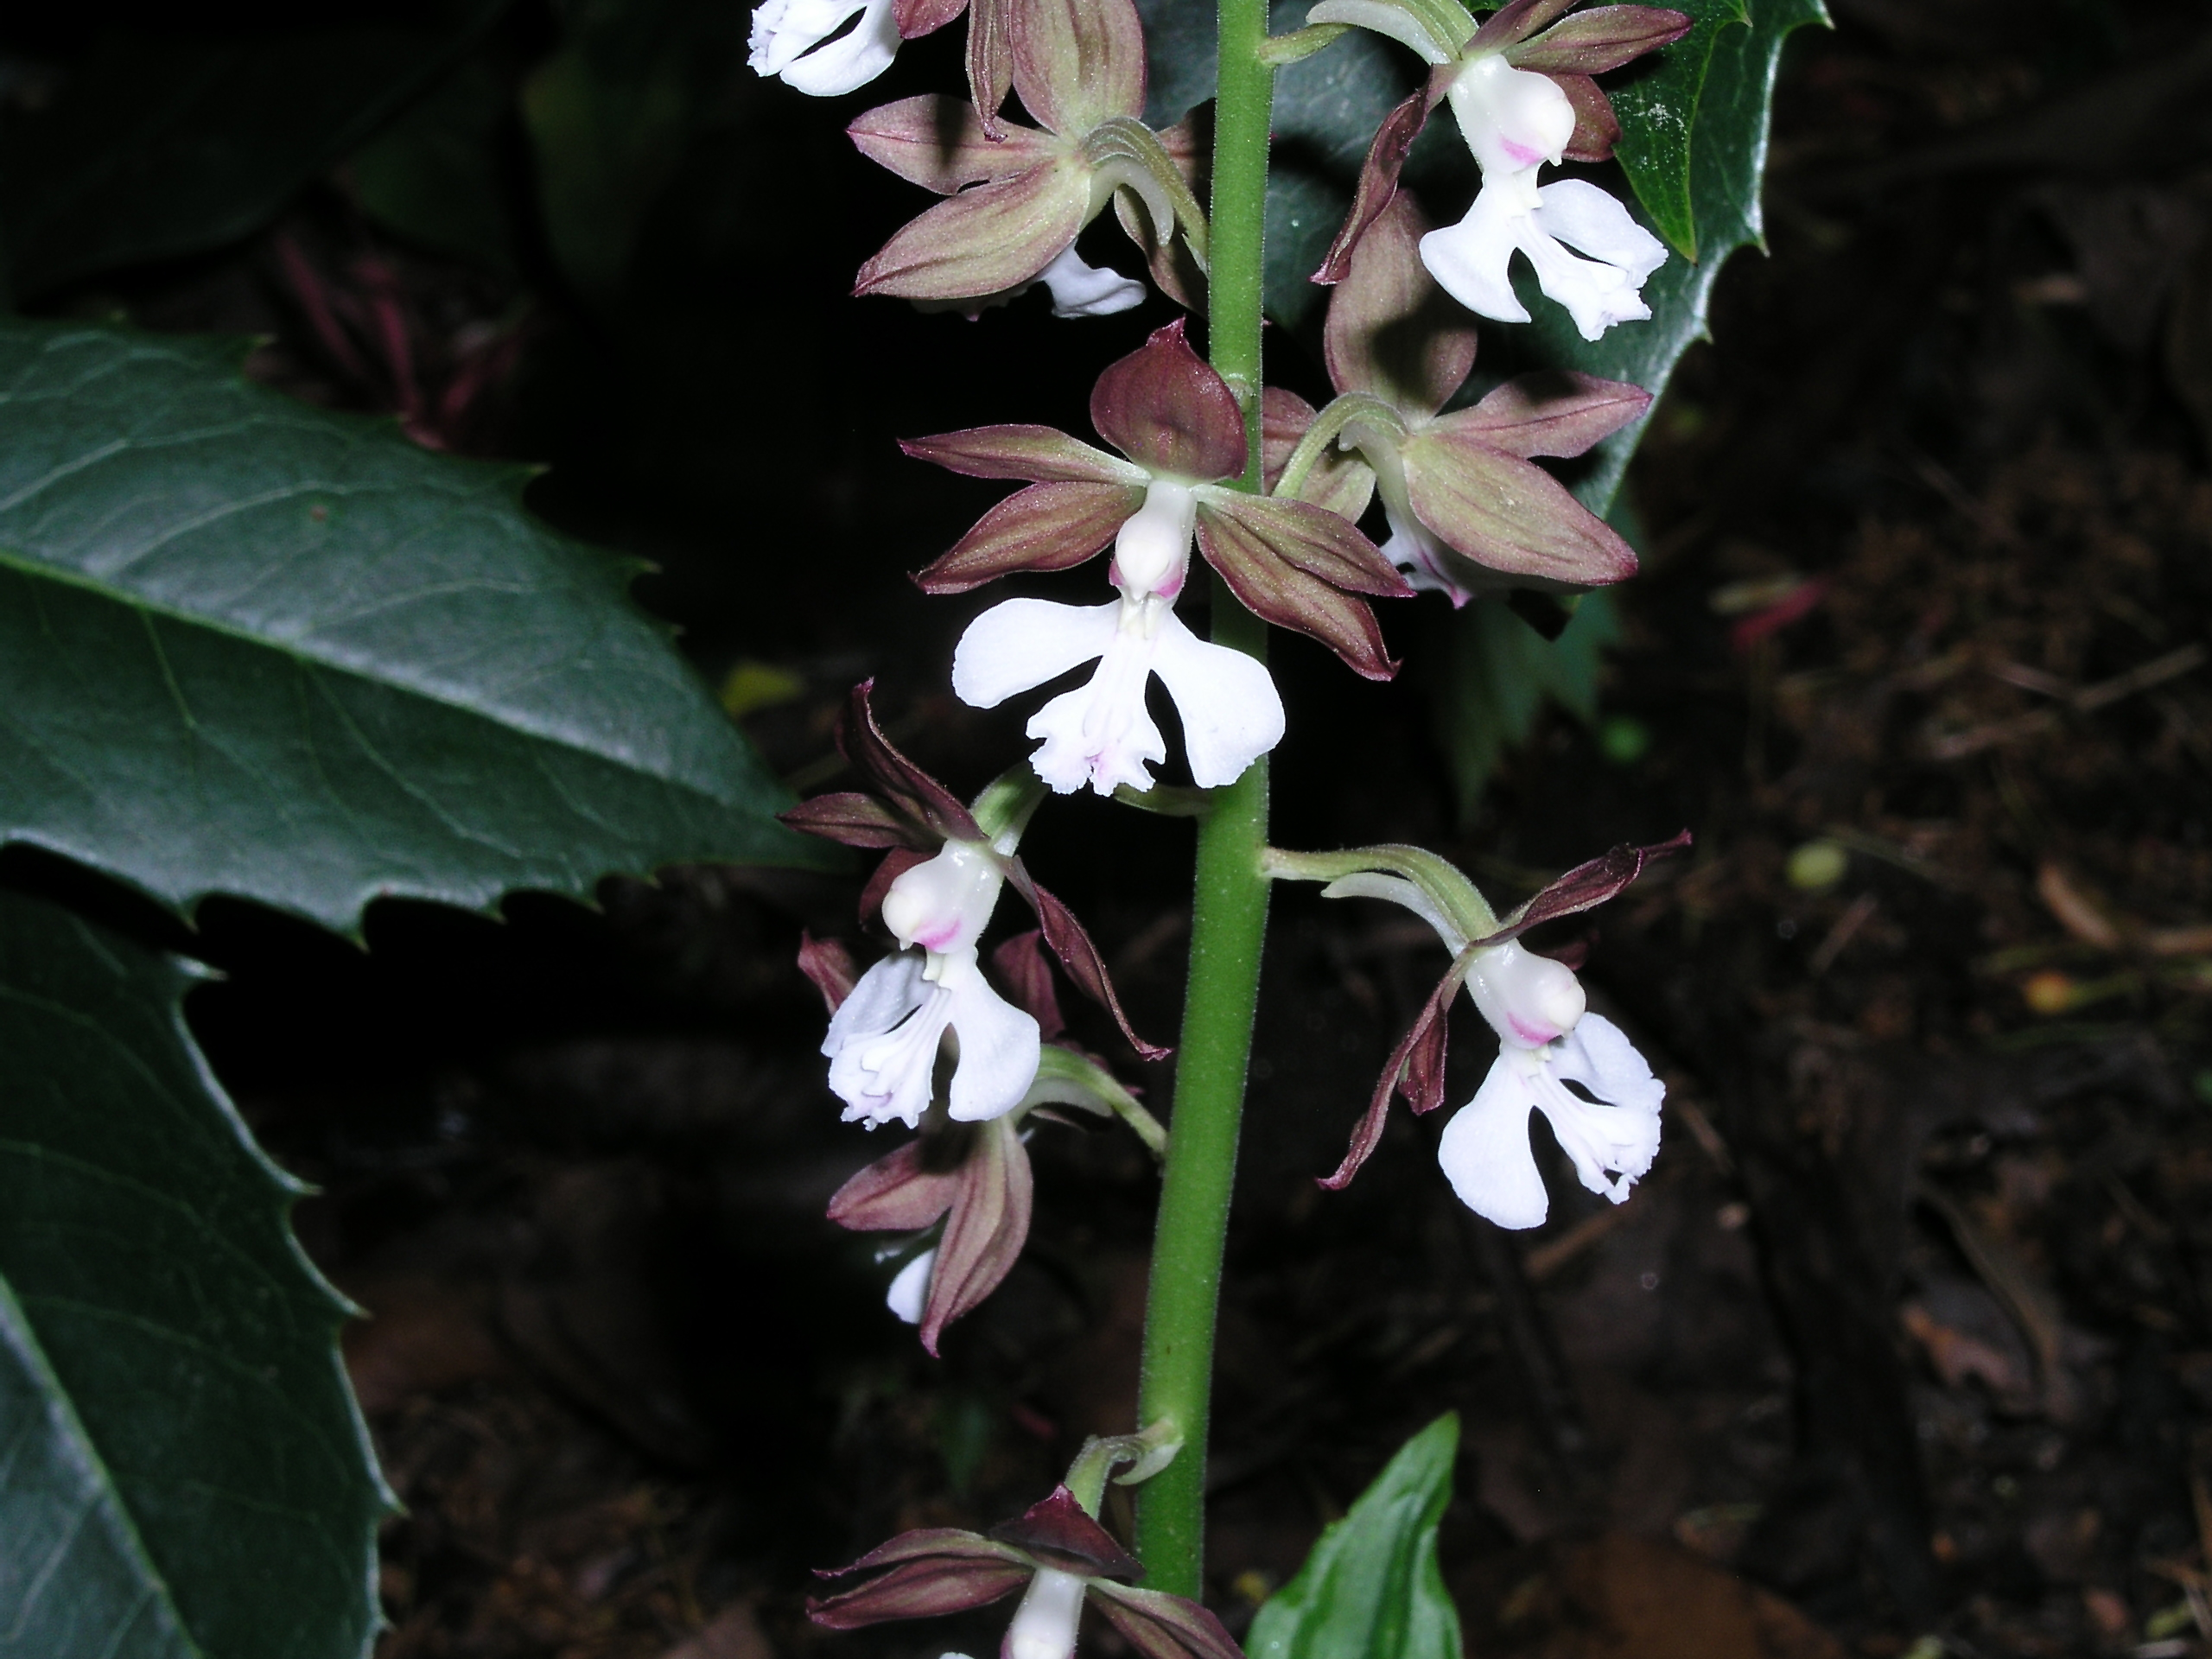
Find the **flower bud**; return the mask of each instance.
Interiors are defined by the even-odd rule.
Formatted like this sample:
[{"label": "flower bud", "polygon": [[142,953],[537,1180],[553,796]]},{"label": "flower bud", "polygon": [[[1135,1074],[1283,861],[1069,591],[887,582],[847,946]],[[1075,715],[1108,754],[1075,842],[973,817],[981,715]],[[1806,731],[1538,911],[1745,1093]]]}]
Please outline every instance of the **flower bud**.
[{"label": "flower bud", "polygon": [[1516,940],[1479,952],[1465,982],[1475,1003],[1505,1045],[1529,1049],[1541,1048],[1575,1028],[1586,1007],[1586,995],[1574,974],[1564,963],[1530,953]]},{"label": "flower bud", "polygon": [[1074,1651],[1085,1586],[1084,1577],[1050,1567],[1040,1567],[1020,1604],[1002,1644],[1001,1659],[1070,1659]]},{"label": "flower bud", "polygon": [[1155,594],[1173,600],[1185,579],[1197,516],[1197,500],[1191,486],[1157,478],[1147,486],[1144,505],[1123,523],[1116,535],[1113,578],[1130,599]]},{"label": "flower bud", "polygon": [[1559,164],[1576,128],[1575,109],[1559,84],[1546,74],[1515,69],[1497,54],[1485,54],[1471,60],[1453,81],[1448,97],[1465,137],[1482,168],[1485,188],[1525,174],[1527,200],[1516,204],[1524,211],[1535,207],[1535,167],[1541,163]]},{"label": "flower bud", "polygon": [[991,917],[1004,877],[1003,868],[993,850],[982,843],[949,840],[938,855],[902,873],[890,885],[880,906],[885,925],[904,948],[918,945],[934,955],[972,949]]}]

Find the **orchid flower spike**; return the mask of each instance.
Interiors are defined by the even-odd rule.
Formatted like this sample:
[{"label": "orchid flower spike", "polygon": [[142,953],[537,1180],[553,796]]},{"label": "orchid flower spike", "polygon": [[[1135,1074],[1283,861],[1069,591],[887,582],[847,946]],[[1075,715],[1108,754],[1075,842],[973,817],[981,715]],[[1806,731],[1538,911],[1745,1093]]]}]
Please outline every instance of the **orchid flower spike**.
[{"label": "orchid flower spike", "polygon": [[1439,283],[1469,310],[1503,321],[1531,320],[1513,289],[1509,270],[1516,251],[1527,257],[1544,294],[1567,308],[1585,340],[1596,340],[1614,323],[1650,316],[1639,290],[1668,255],[1664,245],[1631,219],[1623,203],[1585,180],[1537,182],[1543,165],[1607,160],[1620,133],[1618,120],[1593,77],[1681,37],[1691,22],[1682,12],[1633,5],[1606,5],[1565,17],[1577,0],[1513,0],[1478,27],[1452,0],[1324,0],[1309,11],[1309,22],[1358,24],[1402,41],[1433,67],[1428,82],[1387,118],[1368,155],[1351,213],[1315,281],[1340,281],[1353,248],[1392,197],[1407,152],[1438,103],[1447,100],[1484,175],[1480,194],[1460,224],[1423,237],[1420,254]]},{"label": "orchid flower spike", "polygon": [[1244,654],[1198,639],[1173,610],[1188,575],[1192,543],[1255,613],[1319,639],[1364,677],[1387,679],[1395,671],[1367,599],[1413,591],[1348,519],[1313,504],[1255,496],[1225,485],[1244,473],[1247,451],[1242,413],[1227,384],[1190,348],[1179,319],[1103,372],[1091,396],[1091,420],[1120,456],[1037,425],[982,428],[906,442],[906,453],[976,477],[1030,480],[915,579],[929,593],[960,593],[1016,570],[1065,570],[1114,546],[1109,576],[1120,597],[1094,607],[1019,598],[987,610],[969,626],[956,652],[952,687],[970,705],[988,709],[1095,658],[1099,665],[1088,683],[1051,701],[1028,722],[1037,775],[1057,791],[1148,787],[1166,743],[1144,705],[1147,682],[1156,674],[1178,707],[1192,775],[1202,788],[1230,784],[1283,734],[1282,704],[1263,665]]},{"label": "orchid flower spike", "polygon": [[1275,393],[1270,425],[1279,493],[1325,501],[1357,518],[1372,490],[1380,493],[1391,535],[1381,551],[1418,588],[1444,593],[1456,607],[1481,594],[1516,587],[1578,591],[1633,575],[1637,559],[1627,543],[1533,460],[1578,455],[1645,412],[1650,395],[1633,385],[1570,372],[1527,374],[1503,384],[1471,407],[1441,413],[1473,370],[1477,346],[1474,327],[1440,289],[1420,258],[1425,223],[1409,193],[1401,192],[1373,220],[1332,296],[1324,331],[1324,359],[1338,397],[1318,415],[1290,393]]},{"label": "orchid flower spike", "polygon": [[810,1619],[833,1630],[850,1630],[885,1621],[959,1613],[1023,1592],[1001,1648],[1001,1659],[1073,1659],[1083,1607],[1091,1605],[1143,1659],[1243,1659],[1233,1639],[1208,1610],[1189,1599],[1129,1586],[1143,1569],[1084,1509],[1065,1484],[1020,1516],[983,1535],[952,1528],[906,1531],[825,1579],[872,1572],[875,1575],[857,1587],[807,1603]]},{"label": "orchid flower spike", "polygon": [[1532,1114],[1541,1111],[1586,1188],[1620,1204],[1656,1158],[1663,1086],[1618,1027],[1586,1009],[1583,990],[1569,967],[1526,950],[1518,936],[1537,924],[1595,907],[1625,889],[1649,861],[1688,848],[1687,830],[1670,842],[1647,848],[1624,846],[1569,872],[1499,924],[1471,882],[1444,861],[1414,848],[1370,848],[1335,855],[1272,854],[1269,867],[1278,875],[1327,880],[1325,897],[1378,897],[1402,905],[1431,925],[1452,954],[1452,963],[1388,1063],[1342,1165],[1320,1184],[1334,1191],[1346,1185],[1381,1140],[1393,1094],[1402,1094],[1418,1115],[1443,1103],[1449,1009],[1462,985],[1499,1039],[1500,1052],[1477,1095],[1446,1125],[1439,1160],[1460,1200],[1501,1227],[1526,1230],[1542,1224],[1549,1205],[1529,1136]]},{"label": "orchid flower spike", "polygon": [[947,1107],[955,1120],[980,1122],[1016,1109],[1038,1074],[1040,1032],[1033,1014],[1009,1004],[991,988],[979,967],[979,943],[1003,886],[1011,883],[1038,915],[1044,938],[1077,984],[1111,1011],[1133,1045],[1150,1058],[1167,1052],[1137,1037],[1123,1014],[1096,946],[1071,912],[1031,878],[1014,850],[1039,796],[1033,786],[995,785],[972,810],[892,747],[873,719],[868,681],[855,688],[838,738],[842,750],[874,790],[819,796],[781,815],[792,826],[851,846],[887,850],[862,898],[863,916],[876,912],[901,949],[873,965],[837,1001],[824,1042],[832,1089],[846,1103],[845,1119],[875,1127],[895,1117],[914,1128],[930,1103],[938,1050],[949,1032],[958,1046]]},{"label": "orchid flower spike", "polygon": [[[893,172],[946,198],[900,230],[857,274],[855,294],[884,294],[974,314],[1041,282],[1051,289],[1057,315],[1103,316],[1141,301],[1141,284],[1084,263],[1073,251],[1077,234],[1109,205],[1148,258],[1155,280],[1179,303],[1195,303],[1205,259],[1205,218],[1192,188],[1198,149],[1189,124],[1157,134],[1139,120],[1146,99],[1145,41],[1135,0],[995,0],[1007,40],[1007,73],[1037,127],[1001,120],[982,92],[972,104],[924,94],[866,112],[848,129],[857,148]],[[971,48],[982,16],[970,22]]]}]

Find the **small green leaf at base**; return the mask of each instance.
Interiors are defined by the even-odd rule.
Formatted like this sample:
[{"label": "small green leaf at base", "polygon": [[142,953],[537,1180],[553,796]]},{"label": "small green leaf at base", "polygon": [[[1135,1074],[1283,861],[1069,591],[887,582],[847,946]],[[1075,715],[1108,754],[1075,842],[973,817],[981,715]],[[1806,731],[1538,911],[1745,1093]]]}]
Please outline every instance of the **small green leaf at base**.
[{"label": "small green leaf at base", "polygon": [[188,911],[210,893],[232,893],[349,931],[370,899],[397,894],[482,908],[512,888],[538,888],[588,899],[602,876],[694,860],[821,865],[826,849],[773,821],[790,801],[658,625],[627,601],[631,568],[549,531],[519,505],[524,472],[425,452],[386,423],[311,409],[243,379],[235,343],[11,320],[0,324],[0,840],[35,842]]},{"label": "small green leaf at base", "polygon": [[1408,1441],[1344,1517],[1325,1529],[1298,1574],[1260,1609],[1245,1642],[1249,1659],[1462,1659],[1459,1619],[1444,1585],[1437,1555],[1437,1529],[1450,1498],[1459,1426],[1456,1414],[1446,1414]]},{"label": "small green leaf at base", "polygon": [[390,1504],[335,1351],[344,1306],[298,1250],[286,1217],[301,1188],[267,1161],[213,1079],[183,1027],[179,1000],[194,978],[185,967],[33,899],[0,894],[0,1649],[40,1659],[359,1659],[377,1629],[375,1528]]}]

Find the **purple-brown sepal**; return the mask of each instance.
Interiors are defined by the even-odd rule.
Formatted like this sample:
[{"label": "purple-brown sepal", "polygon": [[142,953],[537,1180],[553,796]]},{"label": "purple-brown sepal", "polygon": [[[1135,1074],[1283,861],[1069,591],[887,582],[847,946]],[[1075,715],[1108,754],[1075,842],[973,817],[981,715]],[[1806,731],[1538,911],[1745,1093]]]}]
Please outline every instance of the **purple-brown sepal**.
[{"label": "purple-brown sepal", "polygon": [[1013,1546],[1047,1567],[1095,1580],[1106,1579],[1135,1580],[1143,1576],[1143,1567],[1091,1516],[1084,1511],[1065,1484],[1019,1517],[992,1528],[991,1539]]},{"label": "purple-brown sepal", "polygon": [[1147,1659],[1244,1659],[1235,1641],[1214,1615],[1198,1602],[1158,1592],[1096,1580],[1090,1586],[1091,1603],[1122,1637]]},{"label": "purple-brown sepal", "polygon": [[880,1576],[848,1592],[806,1602],[810,1619],[830,1629],[849,1630],[889,1620],[941,1616],[990,1604],[1022,1587],[1034,1573],[1034,1564],[1012,1548],[966,1530],[928,1528],[903,1533],[844,1568],[817,1571],[824,1579],[884,1568]]},{"label": "purple-brown sepal", "polygon": [[1611,899],[1637,880],[1649,862],[1688,850],[1692,844],[1692,834],[1687,828],[1665,842],[1640,847],[1624,843],[1561,875],[1511,914],[1500,930],[1471,942],[1470,949],[1482,949],[1502,944],[1544,922],[1586,911]]},{"label": "purple-brown sepal", "polygon": [[1182,318],[1155,332],[1141,348],[1109,365],[1094,386],[1090,411],[1096,430],[1131,460],[1149,472],[1191,481],[1211,481],[1242,475],[1246,464],[1246,439],[1242,413],[1227,384],[1188,345]]}]

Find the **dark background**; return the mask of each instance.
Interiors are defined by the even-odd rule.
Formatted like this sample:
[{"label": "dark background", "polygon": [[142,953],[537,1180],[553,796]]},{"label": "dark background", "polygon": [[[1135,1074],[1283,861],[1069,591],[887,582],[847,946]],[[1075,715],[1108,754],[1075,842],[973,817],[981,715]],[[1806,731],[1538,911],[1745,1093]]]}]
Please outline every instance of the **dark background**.
[{"label": "dark background", "polygon": [[[1279,841],[1426,841],[1509,899],[1609,844],[1694,830],[1698,849],[1547,949],[1587,944],[1593,1003],[1629,1028],[1670,1084],[1666,1147],[1619,1211],[1558,1179],[1546,1229],[1504,1236],[1460,1211],[1433,1165],[1434,1125],[1401,1121],[1347,1193],[1314,1188],[1442,958],[1417,924],[1288,890],[1277,901],[1223,1314],[1211,1599],[1235,1630],[1411,1431],[1452,1407],[1466,1426],[1444,1556],[1478,1655],[2201,1652],[2183,1592],[2212,1564],[2212,941],[2160,937],[2212,921],[2212,702],[2201,658],[2212,600],[2212,39],[2196,5],[1836,0],[1838,29],[1794,41],[1777,104],[1766,257],[1739,257],[1630,478],[1646,543],[1594,730],[1549,717],[1462,823],[1427,714],[1445,607],[1428,597],[1385,616],[1407,673],[1370,687],[1300,639],[1275,652],[1293,734],[1277,757]],[[298,1212],[310,1254],[370,1312],[346,1351],[405,1516],[386,1535],[387,1656],[988,1653],[999,1617],[829,1638],[803,1621],[807,1579],[906,1525],[988,1523],[1040,1496],[1085,1433],[1128,1427],[1154,1176],[1122,1137],[1039,1130],[1039,1220],[1023,1264],[932,1363],[884,1311],[869,1245],[820,1218],[828,1192],[889,1141],[839,1125],[821,1076],[819,1003],[790,965],[801,925],[856,941],[854,880],[706,868],[606,884],[598,911],[523,895],[494,919],[397,904],[370,912],[366,950],[221,900],[188,932],[47,861],[10,853],[0,876],[73,895],[224,970],[189,1006],[219,1071],[281,1161],[322,1187]],[[205,246],[76,274],[19,234],[91,93],[211,52],[266,87],[314,41],[251,10],[29,9],[0,20],[6,200],[17,302],[33,313],[262,335],[252,372],[314,402],[397,413],[424,442],[547,464],[529,499],[557,525],[658,563],[639,594],[671,620],[779,769],[821,786],[843,690],[868,673],[898,740],[963,790],[1019,752],[1022,713],[966,711],[944,690],[951,641],[991,594],[930,601],[902,579],[970,523],[994,492],[899,459],[893,437],[1008,418],[1084,428],[1090,379],[1171,311],[1061,323],[1034,296],[974,322],[846,296],[853,269],[921,202],[851,153],[839,130],[860,108],[957,80],[957,34],[910,46],[879,85],[822,105],[745,73],[742,6],[603,2],[456,13],[361,6],[316,28],[401,29],[431,67],[289,161],[269,215]],[[1147,1033],[1173,1032],[1185,948],[1188,828],[1083,799],[1044,814],[1025,854],[1092,926]],[[1164,1109],[1173,1071],[1140,1066],[1087,1010],[1078,1030]],[[1823,838],[1845,853],[1840,880],[1793,882],[1792,850]],[[1274,340],[1270,373],[1317,398],[1326,388],[1295,340]],[[1823,583],[1794,621],[1761,607],[1795,581]],[[1490,1050],[1467,1029],[1452,1089],[1469,1092]]]}]

